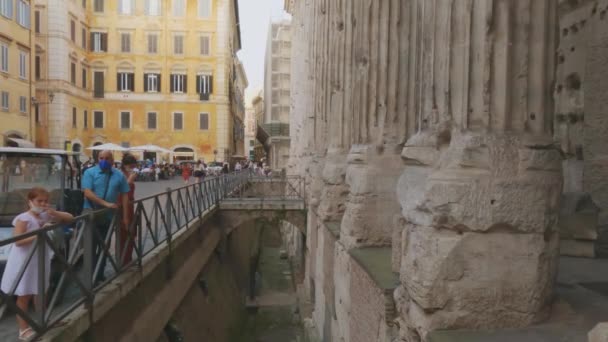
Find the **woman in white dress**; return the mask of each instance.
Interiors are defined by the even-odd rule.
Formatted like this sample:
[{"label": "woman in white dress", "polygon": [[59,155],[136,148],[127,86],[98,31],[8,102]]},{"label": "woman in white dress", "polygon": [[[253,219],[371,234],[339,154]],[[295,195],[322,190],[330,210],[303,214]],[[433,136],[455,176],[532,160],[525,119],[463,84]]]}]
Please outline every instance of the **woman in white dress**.
[{"label": "woman in white dress", "polygon": [[[38,250],[34,251],[33,255],[26,267],[22,277],[18,279],[20,269],[26,262],[31,251],[36,245],[36,235],[17,241],[10,250],[5,270],[1,281],[0,288],[4,293],[18,295],[16,305],[23,311],[27,312],[31,300],[34,295],[45,295],[39,293],[38,282]],[[73,216],[69,213],[57,211],[49,207],[49,192],[42,188],[33,188],[27,195],[29,210],[17,216],[13,221],[15,236],[40,229],[52,222],[69,222],[73,220]],[[24,319],[17,315],[17,323],[19,327],[19,340],[28,340],[35,334]],[[47,289],[49,285],[51,260],[54,251],[46,245],[45,271],[44,288]]]}]

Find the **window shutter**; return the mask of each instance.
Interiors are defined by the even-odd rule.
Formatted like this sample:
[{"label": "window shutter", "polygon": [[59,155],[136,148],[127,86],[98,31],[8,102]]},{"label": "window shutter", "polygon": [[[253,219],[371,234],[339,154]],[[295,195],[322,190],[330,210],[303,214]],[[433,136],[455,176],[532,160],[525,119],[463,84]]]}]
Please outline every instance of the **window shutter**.
[{"label": "window shutter", "polygon": [[209,84],[209,94],[212,94],[213,92],[213,76],[208,76]]},{"label": "window shutter", "polygon": [[187,92],[187,75],[183,75],[183,93],[186,94]]},{"label": "window shutter", "polygon": [[107,52],[107,33],[101,33],[101,50],[105,52]]},{"label": "window shutter", "polygon": [[148,92],[149,88],[148,90],[148,76],[149,74],[144,73],[144,84],[143,82],[144,88],[144,92]]},{"label": "window shutter", "polygon": [[102,72],[94,72],[94,97],[99,98],[103,98],[104,96],[104,73]]},{"label": "window shutter", "polygon": [[121,90],[121,76],[120,78],[121,74],[119,73],[116,74],[117,85],[116,90],[119,91]]},{"label": "window shutter", "polygon": [[173,74],[171,74],[170,77],[170,92],[173,93],[175,89],[174,84],[175,79],[175,75]]},{"label": "window shutter", "polygon": [[90,51],[94,51],[94,34],[92,31],[90,34],[90,41],[89,48],[90,46]]},{"label": "window shutter", "polygon": [[197,75],[196,78],[196,93],[199,94],[202,92],[201,89],[201,77],[203,76]]},{"label": "window shutter", "polygon": [[130,91],[134,91],[134,73],[129,73],[128,76],[128,83],[129,89]]},{"label": "window shutter", "polygon": [[40,56],[36,56],[35,59],[35,77],[37,80],[41,78],[41,71],[40,66],[41,68],[40,60]]},{"label": "window shutter", "polygon": [[161,74],[157,74],[157,90],[160,94],[161,90]]}]

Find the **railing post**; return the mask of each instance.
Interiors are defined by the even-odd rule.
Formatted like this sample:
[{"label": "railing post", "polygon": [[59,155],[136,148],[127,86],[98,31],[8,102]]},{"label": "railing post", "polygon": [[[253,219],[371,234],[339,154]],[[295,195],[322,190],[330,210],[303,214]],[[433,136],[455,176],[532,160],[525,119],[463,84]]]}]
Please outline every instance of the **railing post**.
[{"label": "railing post", "polygon": [[46,260],[47,256],[46,249],[46,241],[43,235],[48,233],[44,232],[39,232],[36,237],[36,241],[35,241],[38,254],[37,258],[38,266],[38,294],[40,295],[35,296],[36,312],[37,315],[40,320],[39,322],[43,329],[46,329],[45,314],[45,295],[47,290],[46,279],[46,273],[51,271],[46,269]]},{"label": "railing post", "polygon": [[165,209],[167,226],[169,228],[168,231],[169,236],[172,230],[172,221],[171,200],[171,193],[172,189],[168,186],[166,189],[166,196],[167,196]]},{"label": "railing post", "polygon": [[167,238],[168,254],[166,260],[166,276],[169,280],[172,276],[172,217],[172,202],[171,193],[172,189],[167,187],[166,191],[167,195],[166,209],[167,225],[168,228],[167,233]]},{"label": "railing post", "polygon": [[94,215],[92,211],[85,217],[85,223],[83,227],[83,250],[84,256],[83,260],[84,286],[87,291],[87,300],[85,303],[89,309],[92,308],[93,302],[93,279],[94,255],[93,230]]}]

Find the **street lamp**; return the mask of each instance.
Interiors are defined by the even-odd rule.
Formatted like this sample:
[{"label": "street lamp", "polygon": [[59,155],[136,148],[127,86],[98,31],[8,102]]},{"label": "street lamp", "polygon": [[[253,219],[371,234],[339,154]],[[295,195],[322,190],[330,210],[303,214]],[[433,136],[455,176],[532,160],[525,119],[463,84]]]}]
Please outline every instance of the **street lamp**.
[{"label": "street lamp", "polygon": [[214,149],[213,154],[214,152],[214,162],[216,162],[217,153],[218,153],[217,149]]}]

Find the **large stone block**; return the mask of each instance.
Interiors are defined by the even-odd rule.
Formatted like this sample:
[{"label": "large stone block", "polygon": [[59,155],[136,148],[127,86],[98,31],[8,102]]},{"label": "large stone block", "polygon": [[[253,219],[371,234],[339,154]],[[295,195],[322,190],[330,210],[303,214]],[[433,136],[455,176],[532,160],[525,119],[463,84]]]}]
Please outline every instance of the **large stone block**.
[{"label": "large stone block", "polygon": [[547,313],[556,273],[559,238],[556,228],[562,179],[560,155],[541,140],[534,141],[513,135],[472,134],[455,132],[448,148],[443,149],[442,154],[435,165],[427,165],[410,160],[398,184],[398,195],[406,225],[400,241],[402,252],[400,276],[405,297],[398,300],[407,331],[414,330],[423,338],[428,331],[436,329],[471,328],[492,328],[524,326],[542,319]]},{"label": "large stone block", "polygon": [[608,323],[600,323],[595,326],[593,330],[590,331],[588,335],[589,339],[588,341],[591,342],[604,342],[608,341]]},{"label": "large stone block", "polygon": [[389,149],[381,150],[374,146],[368,145],[359,145],[353,147],[348,157],[348,164],[346,176],[349,192],[341,227],[341,240],[347,248],[358,246],[373,246],[390,245],[393,233],[394,215],[400,212],[399,204],[396,200],[395,187],[401,173],[402,163],[398,155]]}]

